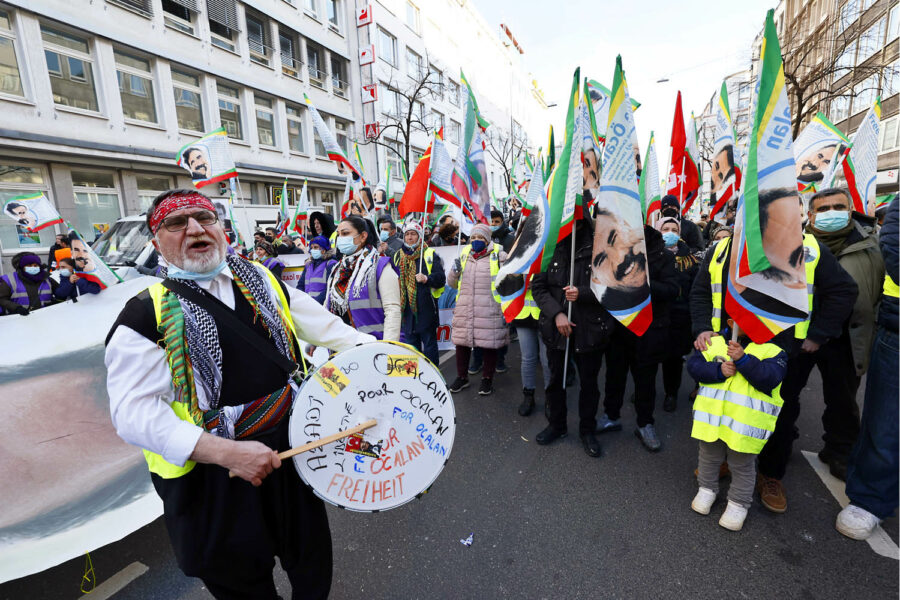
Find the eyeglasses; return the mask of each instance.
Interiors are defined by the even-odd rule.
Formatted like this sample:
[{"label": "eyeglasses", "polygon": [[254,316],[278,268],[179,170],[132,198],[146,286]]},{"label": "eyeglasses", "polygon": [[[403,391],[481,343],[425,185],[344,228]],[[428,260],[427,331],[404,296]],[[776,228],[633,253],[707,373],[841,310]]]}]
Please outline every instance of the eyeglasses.
[{"label": "eyeglasses", "polygon": [[168,217],[162,221],[162,225],[168,232],[177,232],[183,230],[187,227],[189,219],[194,219],[200,225],[204,227],[210,226],[218,222],[218,215],[209,211],[202,211],[186,215],[179,215]]}]

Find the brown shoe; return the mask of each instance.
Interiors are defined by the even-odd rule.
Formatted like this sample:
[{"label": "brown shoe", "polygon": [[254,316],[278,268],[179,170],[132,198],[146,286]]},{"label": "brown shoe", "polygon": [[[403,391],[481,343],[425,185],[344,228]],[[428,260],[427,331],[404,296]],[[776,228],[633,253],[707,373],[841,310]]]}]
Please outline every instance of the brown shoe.
[{"label": "brown shoe", "polygon": [[760,495],[760,500],[763,506],[772,512],[780,514],[786,512],[787,502],[785,492],[781,481],[773,478],[767,477],[760,473],[757,478],[757,489]]},{"label": "brown shoe", "polygon": [[[731,475],[731,473],[727,462],[723,462],[720,466],[719,477],[720,480],[725,478]],[[695,469],[694,474],[695,478],[699,477],[698,476],[698,469]]]}]

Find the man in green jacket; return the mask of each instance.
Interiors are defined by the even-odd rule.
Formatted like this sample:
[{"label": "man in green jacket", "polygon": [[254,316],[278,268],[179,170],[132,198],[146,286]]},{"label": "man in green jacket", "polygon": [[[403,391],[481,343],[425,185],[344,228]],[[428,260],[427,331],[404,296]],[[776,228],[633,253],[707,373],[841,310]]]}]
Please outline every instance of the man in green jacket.
[{"label": "man in green jacket", "polygon": [[[813,234],[821,246],[827,246],[842,267],[857,284],[858,292],[851,314],[843,324],[840,336],[818,343],[807,338],[798,354],[791,357],[781,392],[786,408],[779,417],[775,432],[760,454],[759,470],[762,490],[772,490],[765,480],[781,480],[790,456],[795,424],[799,411],[799,396],[806,384],[813,367],[817,366],[822,374],[825,409],[822,418],[824,429],[824,447],[819,453],[819,458],[829,465],[831,474],[844,481],[846,476],[849,453],[859,434],[859,411],[856,399],[859,383],[868,366],[869,354],[875,331],[875,319],[884,278],[884,262],[878,244],[874,218],[852,211],[852,199],[844,189],[830,188],[816,193],[809,201],[807,233]],[[787,504],[779,481],[780,494],[761,493],[762,504],[774,512],[784,512]]]}]

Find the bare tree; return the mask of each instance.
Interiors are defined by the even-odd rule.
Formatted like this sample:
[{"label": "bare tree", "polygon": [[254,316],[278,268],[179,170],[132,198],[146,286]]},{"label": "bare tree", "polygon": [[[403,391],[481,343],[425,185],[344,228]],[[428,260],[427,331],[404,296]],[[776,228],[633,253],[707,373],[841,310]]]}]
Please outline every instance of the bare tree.
[{"label": "bare tree", "polygon": [[390,79],[382,93],[392,98],[394,105],[389,110],[378,113],[378,120],[383,122],[376,137],[367,139],[362,145],[374,144],[385,148],[387,153],[394,155],[402,162],[407,172],[411,175],[411,146],[413,137],[416,132],[427,132],[441,127],[438,123],[427,123],[425,115],[425,102],[444,93],[445,85],[441,73],[432,71],[429,67],[430,63],[426,53],[417,77],[410,77],[406,73],[392,67]]},{"label": "bare tree", "polygon": [[[781,46],[787,90],[792,116],[792,133],[795,140],[805,124],[819,112],[829,107],[831,102],[840,98],[854,98],[861,92],[880,89],[877,78],[884,70],[897,68],[891,65],[883,65],[881,46],[861,65],[854,66],[855,60],[846,65],[842,59],[845,48],[853,48],[861,43],[862,18],[840,31],[840,16],[837,12],[822,22],[812,9],[817,3],[805,2],[797,14],[787,22],[781,35]],[[854,89],[856,84],[870,79],[873,75],[875,84],[859,89]]]},{"label": "bare tree", "polygon": [[512,122],[512,131],[508,132],[498,127],[492,127],[487,130],[486,148],[489,154],[502,168],[507,195],[512,193],[511,180],[510,176],[515,168],[515,162],[520,154],[528,149],[528,139],[521,127]]}]

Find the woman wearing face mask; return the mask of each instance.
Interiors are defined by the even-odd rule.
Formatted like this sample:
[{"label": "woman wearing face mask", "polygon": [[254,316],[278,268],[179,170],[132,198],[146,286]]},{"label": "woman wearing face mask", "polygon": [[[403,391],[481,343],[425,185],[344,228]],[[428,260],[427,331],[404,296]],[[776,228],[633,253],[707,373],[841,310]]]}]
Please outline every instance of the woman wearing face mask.
[{"label": "woman wearing face mask", "polygon": [[690,288],[699,266],[698,260],[684,241],[680,239],[681,225],[684,221],[671,217],[663,217],[655,225],[662,235],[666,250],[675,254],[675,263],[680,289],[680,293],[670,305],[670,323],[666,356],[662,362],[662,366],[665,395],[663,403],[663,411],[672,412],[677,408],[677,397],[682,379],[684,356],[690,353],[693,341],[689,305]]},{"label": "woman wearing face mask", "polygon": [[23,252],[13,257],[12,264],[14,272],[0,277],[0,308],[4,314],[13,314],[28,315],[31,310],[36,310],[54,302],[53,293],[56,289],[58,284],[50,278],[39,257],[31,252]]},{"label": "woman wearing face mask", "polygon": [[254,253],[254,257],[267,268],[279,279],[285,267],[284,263],[276,259],[277,253],[274,247],[271,243],[264,241],[260,241],[255,244]]},{"label": "woman wearing face mask", "polygon": [[324,304],[326,293],[326,286],[333,268],[337,263],[331,251],[331,246],[327,238],[323,236],[315,236],[310,243],[310,258],[306,261],[303,274],[298,281],[297,288],[307,293],[320,304]]},{"label": "woman wearing face mask", "polygon": [[341,221],[337,228],[336,247],[343,257],[330,274],[324,307],[361,332],[389,341],[399,341],[401,320],[399,278],[391,265],[390,258],[381,256],[373,246],[374,235],[366,220],[357,216],[350,216]]},{"label": "woman wearing face mask", "polygon": [[86,294],[96,294],[101,291],[101,287],[97,282],[81,277],[76,273],[74,260],[70,258],[64,258],[59,261],[59,267],[58,272],[60,279],[59,285],[54,292],[54,296],[60,300],[74,300],[79,296]]},{"label": "woman wearing face mask", "polygon": [[501,262],[506,260],[506,254],[502,252],[500,246],[491,241],[491,231],[486,224],[478,224],[472,228],[470,245],[463,248],[459,258],[447,277],[449,285],[459,290],[452,326],[452,340],[456,347],[457,378],[449,388],[454,394],[468,386],[468,366],[473,347],[483,348],[483,365],[482,380],[478,394],[487,396],[493,392],[492,381],[496,368],[499,348],[509,344],[509,331],[501,309],[500,298],[494,283]]}]

